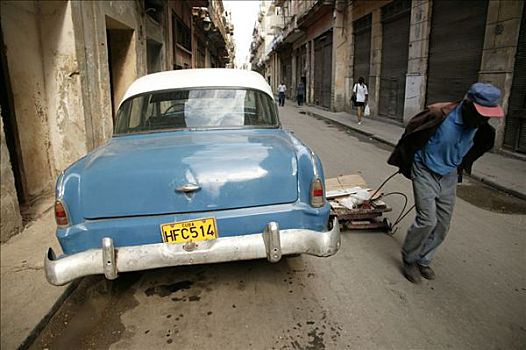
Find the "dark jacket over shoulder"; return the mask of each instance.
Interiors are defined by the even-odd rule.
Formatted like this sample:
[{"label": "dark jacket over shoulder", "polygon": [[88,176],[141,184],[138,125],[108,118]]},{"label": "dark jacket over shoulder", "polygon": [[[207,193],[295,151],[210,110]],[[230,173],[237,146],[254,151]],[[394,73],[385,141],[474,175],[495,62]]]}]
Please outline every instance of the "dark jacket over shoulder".
[{"label": "dark jacket over shoulder", "polygon": [[[453,109],[459,105],[457,101],[452,103],[437,103],[429,106],[424,110],[413,117],[409,122],[402,136],[395,147],[387,162],[391,165],[399,167],[399,172],[403,174],[406,178],[411,178],[411,169],[415,153],[420,149],[424,147],[431,137]],[[473,145],[464,158],[460,167],[459,173],[463,170],[470,174],[473,162],[481,156],[487,151],[493,148],[495,136],[495,129],[486,122],[477,131],[474,137]]]}]

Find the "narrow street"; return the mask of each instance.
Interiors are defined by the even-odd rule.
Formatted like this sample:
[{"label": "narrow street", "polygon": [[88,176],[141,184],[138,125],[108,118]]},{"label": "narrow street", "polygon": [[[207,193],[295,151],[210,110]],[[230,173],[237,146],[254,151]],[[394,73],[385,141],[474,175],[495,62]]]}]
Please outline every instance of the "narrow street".
[{"label": "narrow street", "polygon": [[[152,349],[156,348],[203,349],[505,349],[519,348],[526,343],[526,238],[524,234],[526,214],[500,213],[502,208],[485,209],[473,204],[480,202],[480,194],[490,190],[468,180],[460,189],[450,233],[433,262],[438,279],[413,286],[401,275],[400,246],[414,214],[408,214],[393,237],[377,232],[342,231],[342,247],[339,253],[329,259],[306,256],[287,258],[274,265],[264,260],[171,268],[122,275],[111,283],[100,276],[85,278],[32,345],[31,349]],[[321,157],[327,178],[343,174],[360,173],[372,188],[397,170],[386,163],[390,147],[303,113],[289,101],[279,112],[284,128],[292,130]],[[413,203],[410,181],[398,175],[385,185],[384,192],[402,192],[408,195],[410,207]],[[387,215],[393,222],[403,208],[403,197],[392,195],[385,199],[394,210]]]}]

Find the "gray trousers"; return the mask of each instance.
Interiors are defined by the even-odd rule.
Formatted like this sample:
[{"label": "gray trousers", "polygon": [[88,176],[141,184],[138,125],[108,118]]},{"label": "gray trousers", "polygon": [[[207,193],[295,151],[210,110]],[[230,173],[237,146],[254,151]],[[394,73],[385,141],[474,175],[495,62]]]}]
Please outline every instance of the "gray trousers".
[{"label": "gray trousers", "polygon": [[415,200],[416,214],[415,220],[408,230],[402,249],[402,254],[403,258],[406,263],[417,263],[422,266],[429,266],[438,247],[444,240],[448,231],[454,207],[456,195],[457,175],[456,170],[446,175],[442,176],[432,172],[424,165],[414,161],[411,172],[414,196]]}]

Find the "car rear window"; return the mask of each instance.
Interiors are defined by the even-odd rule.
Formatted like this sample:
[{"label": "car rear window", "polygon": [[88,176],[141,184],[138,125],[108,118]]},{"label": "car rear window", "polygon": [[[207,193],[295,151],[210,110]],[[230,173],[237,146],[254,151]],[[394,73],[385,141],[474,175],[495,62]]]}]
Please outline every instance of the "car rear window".
[{"label": "car rear window", "polygon": [[119,109],[115,126],[115,134],[125,134],[189,128],[204,129],[267,127],[275,127],[279,126],[275,103],[267,94],[256,90],[246,89],[231,89],[207,88],[205,89],[182,89],[154,92],[135,96],[125,101]]}]

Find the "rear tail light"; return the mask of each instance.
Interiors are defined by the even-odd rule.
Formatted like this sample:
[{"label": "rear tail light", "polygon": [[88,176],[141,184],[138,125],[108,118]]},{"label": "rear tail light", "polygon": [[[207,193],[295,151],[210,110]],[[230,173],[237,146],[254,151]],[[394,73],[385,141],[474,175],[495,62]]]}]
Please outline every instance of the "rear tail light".
[{"label": "rear tail light", "polygon": [[55,214],[56,224],[60,227],[68,226],[69,224],[69,220],[67,211],[65,206],[62,202],[61,200],[56,200],[55,205]]},{"label": "rear tail light", "polygon": [[325,205],[325,196],[323,184],[321,180],[322,179],[317,178],[315,179],[314,179],[311,185],[311,206],[316,208],[321,207]]}]

